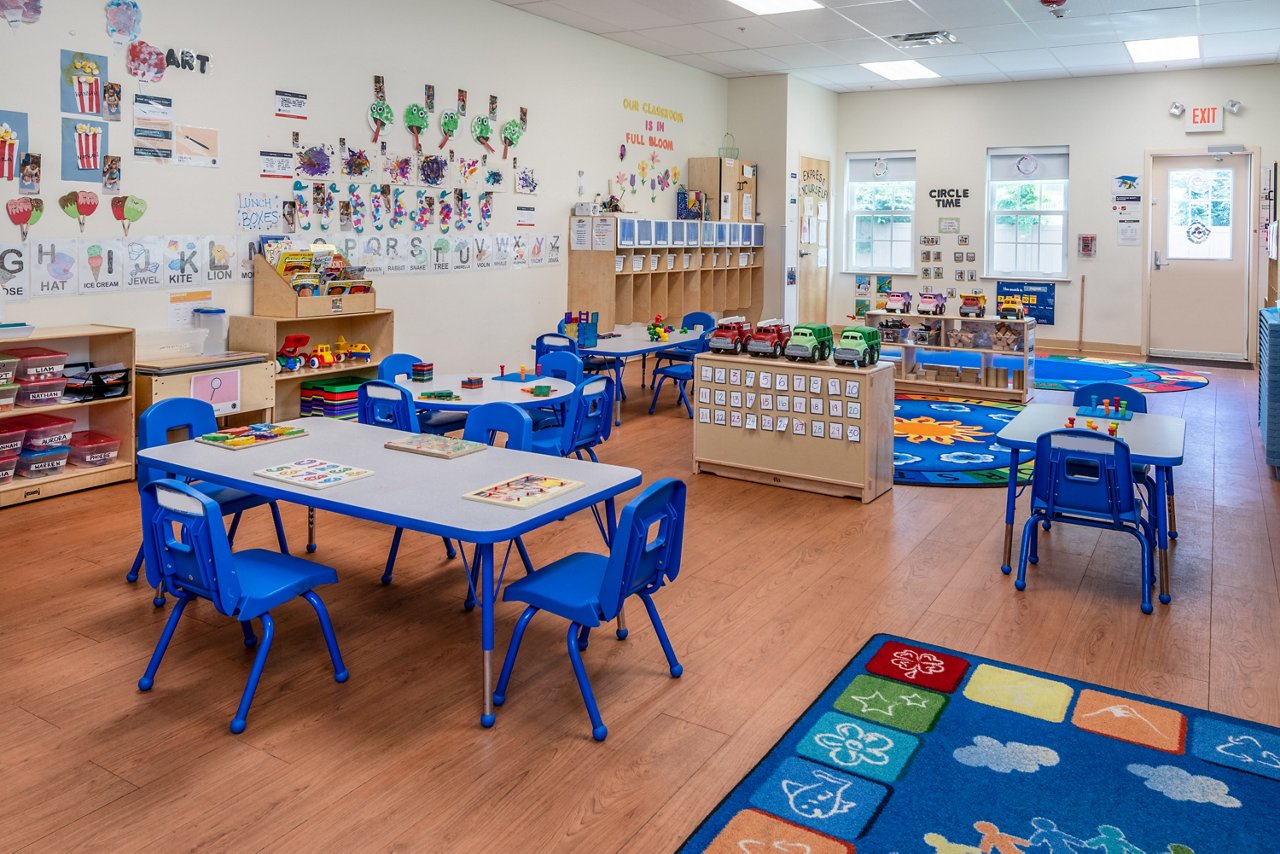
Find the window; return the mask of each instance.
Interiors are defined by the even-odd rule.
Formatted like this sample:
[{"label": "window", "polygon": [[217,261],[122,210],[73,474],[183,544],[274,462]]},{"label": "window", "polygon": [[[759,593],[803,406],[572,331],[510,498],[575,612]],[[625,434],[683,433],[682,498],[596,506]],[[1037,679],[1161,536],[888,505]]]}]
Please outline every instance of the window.
[{"label": "window", "polygon": [[846,210],[847,220],[845,262],[846,272],[914,272],[913,240],[915,199],[915,157],[913,152],[887,152],[850,155],[848,161]]},{"label": "window", "polygon": [[1018,149],[988,149],[988,192],[987,263],[989,275],[1034,278],[1063,277],[1066,271],[1068,178],[1068,153],[1065,147]]},{"label": "window", "polygon": [[1232,242],[1233,172],[1229,169],[1170,169],[1168,176],[1168,258],[1232,260]]}]

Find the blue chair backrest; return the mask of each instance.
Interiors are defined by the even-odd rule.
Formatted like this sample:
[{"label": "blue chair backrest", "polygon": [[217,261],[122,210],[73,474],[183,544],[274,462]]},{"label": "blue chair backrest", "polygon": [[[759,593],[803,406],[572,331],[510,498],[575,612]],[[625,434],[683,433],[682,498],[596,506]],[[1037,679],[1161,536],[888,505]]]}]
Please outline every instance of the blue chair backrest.
[{"label": "blue chair backrest", "polygon": [[575,340],[561,333],[547,333],[539,336],[535,341],[535,361],[541,361],[542,357],[548,353],[556,351],[567,351],[576,355],[578,351],[578,346]]},{"label": "blue chair backrest", "polygon": [[716,322],[713,316],[706,312],[697,311],[686,314],[682,320],[682,327],[692,331],[696,327],[701,327],[704,332],[709,332],[714,330],[716,326]]},{"label": "blue chair backrest", "polygon": [[385,357],[379,364],[377,378],[382,381],[394,383],[397,377],[402,375],[407,376],[411,375],[413,364],[421,362],[421,359],[413,355],[405,353],[394,353]]},{"label": "blue chair backrest", "polygon": [[[215,412],[210,402],[184,397],[162,400],[150,406],[138,417],[138,442],[139,450],[166,445],[170,440],[170,434],[176,431],[178,435],[173,438],[177,441],[184,441],[218,430]],[[138,466],[138,480],[140,489],[148,483],[166,476],[166,472],[142,465]]]},{"label": "blue chair backrest", "polygon": [[1032,486],[1033,498],[1046,504],[1050,514],[1060,512],[1107,518],[1117,525],[1123,517],[1133,515],[1136,500],[1128,446],[1115,438],[1084,429],[1062,429],[1043,434],[1037,439],[1036,462]]},{"label": "blue chair backrest", "polygon": [[627,597],[643,590],[653,590],[676,578],[680,567],[682,548],[686,497],[686,485],[678,479],[668,478],[658,481],[647,488],[624,508],[602,580],[598,600],[601,606],[601,618],[606,621],[616,618]]},{"label": "blue chair backrest", "polygon": [[1095,396],[1098,400],[1098,405],[1101,406],[1103,400],[1113,400],[1118,396],[1122,402],[1127,403],[1127,408],[1129,412],[1144,413],[1148,412],[1146,395],[1137,389],[1130,386],[1120,384],[1100,382],[1090,384],[1077,388],[1073,395],[1073,406],[1090,406]]},{"label": "blue chair backrest", "polygon": [[408,390],[391,382],[376,380],[370,380],[358,388],[358,423],[411,432],[418,432],[418,425],[412,396]]},{"label": "blue chair backrest", "polygon": [[541,370],[542,376],[561,379],[576,385],[582,382],[584,374],[583,362],[576,353],[565,351],[552,351],[538,358],[537,363]]},{"label": "blue chair backrest", "polygon": [[610,436],[613,423],[613,378],[606,376],[597,376],[584,380],[578,387],[578,400],[568,452],[595,446],[607,441]]},{"label": "blue chair backrest", "polygon": [[149,515],[150,534],[160,565],[160,573],[167,589],[210,599],[221,614],[235,616],[241,590],[231,557],[231,552],[218,503],[184,482],[162,478],[145,485],[143,492],[144,520]]},{"label": "blue chair backrest", "polygon": [[493,402],[476,407],[469,412],[463,435],[465,440],[494,445],[497,433],[506,434],[506,448],[514,450],[528,451],[532,444],[532,421],[529,415],[521,408],[507,402]]}]

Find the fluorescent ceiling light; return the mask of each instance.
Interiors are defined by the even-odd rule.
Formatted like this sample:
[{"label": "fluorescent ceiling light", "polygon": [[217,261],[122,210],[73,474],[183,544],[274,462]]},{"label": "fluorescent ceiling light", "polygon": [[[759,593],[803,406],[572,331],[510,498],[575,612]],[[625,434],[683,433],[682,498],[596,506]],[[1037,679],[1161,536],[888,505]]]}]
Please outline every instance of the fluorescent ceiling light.
[{"label": "fluorescent ceiling light", "polygon": [[813,0],[729,0],[733,3],[757,15],[766,15],[823,8],[821,4]]},{"label": "fluorescent ceiling light", "polygon": [[874,62],[860,64],[863,68],[889,80],[905,80],[935,78],[940,77],[937,73],[914,60]]},{"label": "fluorescent ceiling light", "polygon": [[1125,45],[1129,52],[1134,63],[1156,62],[1191,59],[1198,59],[1200,55],[1198,36],[1181,37],[1125,41]]}]

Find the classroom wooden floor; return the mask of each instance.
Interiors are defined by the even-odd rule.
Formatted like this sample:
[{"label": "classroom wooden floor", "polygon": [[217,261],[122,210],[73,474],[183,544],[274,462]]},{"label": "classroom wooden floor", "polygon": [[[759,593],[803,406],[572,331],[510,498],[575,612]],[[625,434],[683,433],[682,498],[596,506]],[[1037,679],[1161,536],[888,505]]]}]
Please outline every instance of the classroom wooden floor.
[{"label": "classroom wooden floor", "polygon": [[[378,584],[391,530],[321,513],[318,559],[337,567],[342,582],[323,590],[352,678],[335,684],[312,611],[302,602],[279,609],[276,641],[244,735],[226,731],[251,661],[237,627],[202,602],[189,608],[150,695],[135,688],[169,610],[153,609],[149,590],[122,581],[137,544],[136,490],[123,485],[0,511],[0,643],[7,673],[0,685],[0,850],[374,850],[671,852],[873,634],[887,632],[1280,726],[1279,483],[1271,480],[1257,439],[1255,381],[1250,371],[1215,367],[1207,390],[1151,396],[1152,409],[1188,418],[1187,462],[1177,473],[1180,540],[1173,550],[1174,603],[1140,614],[1136,544],[1124,535],[1057,527],[1042,539],[1042,560],[1022,595],[998,572],[1003,492],[997,489],[898,488],[870,505],[690,474],[691,425],[670,399],[650,418],[637,388],[602,460],[689,481],[683,574],[656,598],[686,673],[672,680],[642,608],[632,607],[629,641],[598,632],[585,658],[611,735],[595,744],[565,655],[563,623],[545,616],[534,620],[495,729],[480,729],[479,615],[461,610],[465,582],[457,562],[446,563],[439,539],[408,534],[392,587]],[[570,519],[527,539],[535,561],[601,545],[589,517]],[[259,510],[246,522],[238,546],[272,546],[269,515]],[[504,651],[519,606],[503,604],[498,611],[499,654]],[[286,524],[298,550],[304,538],[304,512],[288,507]]]}]

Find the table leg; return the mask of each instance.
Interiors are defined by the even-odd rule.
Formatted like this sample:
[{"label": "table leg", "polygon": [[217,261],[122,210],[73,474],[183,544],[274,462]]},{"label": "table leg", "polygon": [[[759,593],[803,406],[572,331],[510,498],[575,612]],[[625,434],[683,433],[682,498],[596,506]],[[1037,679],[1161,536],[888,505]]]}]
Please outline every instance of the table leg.
[{"label": "table leg", "polygon": [[492,652],[494,648],[494,608],[496,601],[494,571],[494,547],[492,543],[482,543],[477,546],[477,559],[480,563],[479,581],[482,586],[480,592],[480,605],[482,617],[483,677],[484,700],[481,721],[483,727],[492,727],[495,721],[493,701],[492,668]]},{"label": "table leg", "polygon": [[615,359],[615,385],[614,394],[615,416],[615,426],[620,426],[621,422],[622,384],[622,377],[624,365],[621,359]]},{"label": "table leg", "polygon": [[317,549],[315,538],[315,509],[312,507],[308,507],[308,542],[306,549],[306,553],[314,553]]},{"label": "table leg", "polygon": [[1003,548],[1003,562],[1000,570],[1006,575],[1010,574],[1012,570],[1011,565],[1013,532],[1018,482],[1019,452],[1018,448],[1012,448],[1010,455],[1009,474],[1006,501],[1005,530]]},{"label": "table leg", "polygon": [[1167,500],[1168,516],[1168,538],[1176,542],[1178,536],[1177,531],[1177,525],[1175,499],[1175,490],[1173,472],[1172,466],[1166,469]]},{"label": "table leg", "polygon": [[641,388],[645,389],[645,383],[647,360],[647,353],[642,353],[641,384]]},{"label": "table leg", "polygon": [[1169,589],[1168,540],[1168,510],[1166,500],[1166,468],[1158,466],[1155,471],[1156,485],[1152,503],[1156,512],[1156,527],[1159,568],[1160,593],[1159,598],[1162,603],[1167,604],[1171,601]]},{"label": "table leg", "polygon": [[611,547],[616,537],[617,522],[615,508],[615,500],[612,496],[604,500],[607,531],[607,540],[606,545]]}]

